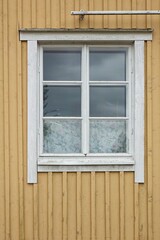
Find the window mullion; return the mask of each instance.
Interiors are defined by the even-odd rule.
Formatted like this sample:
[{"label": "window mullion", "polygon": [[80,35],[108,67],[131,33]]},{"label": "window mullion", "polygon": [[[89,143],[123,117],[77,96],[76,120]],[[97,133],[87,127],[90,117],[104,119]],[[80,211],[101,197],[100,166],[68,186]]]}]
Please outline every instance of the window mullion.
[{"label": "window mullion", "polygon": [[89,75],[88,52],[88,48],[85,44],[82,49],[82,153],[86,155],[89,151],[89,82]]}]

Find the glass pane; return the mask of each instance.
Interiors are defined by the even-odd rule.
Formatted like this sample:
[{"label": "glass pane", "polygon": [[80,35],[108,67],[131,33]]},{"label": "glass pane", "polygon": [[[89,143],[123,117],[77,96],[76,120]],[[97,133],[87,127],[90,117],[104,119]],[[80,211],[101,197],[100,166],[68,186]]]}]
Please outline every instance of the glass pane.
[{"label": "glass pane", "polygon": [[43,91],[43,106],[44,116],[74,116],[76,117],[81,116],[81,87],[79,86],[44,86]]},{"label": "glass pane", "polygon": [[44,51],[43,56],[43,67],[44,81],[46,80],[65,81],[72,81],[81,80],[81,51],[79,50],[70,51],[64,50],[52,50],[50,51]]},{"label": "glass pane", "polygon": [[90,53],[90,80],[93,81],[125,81],[126,79],[126,52],[124,51],[106,51],[105,49],[100,51],[95,50],[91,50]]},{"label": "glass pane", "polygon": [[43,131],[44,138],[43,141],[43,152],[46,153],[80,153],[81,151],[81,120],[44,120]]},{"label": "glass pane", "polygon": [[90,152],[93,153],[125,153],[127,152],[126,141],[126,121],[118,120],[91,120],[90,123]]},{"label": "glass pane", "polygon": [[125,117],[126,115],[126,87],[124,86],[119,87],[115,86],[102,86],[93,86],[91,87],[90,88],[90,116],[93,117]]}]

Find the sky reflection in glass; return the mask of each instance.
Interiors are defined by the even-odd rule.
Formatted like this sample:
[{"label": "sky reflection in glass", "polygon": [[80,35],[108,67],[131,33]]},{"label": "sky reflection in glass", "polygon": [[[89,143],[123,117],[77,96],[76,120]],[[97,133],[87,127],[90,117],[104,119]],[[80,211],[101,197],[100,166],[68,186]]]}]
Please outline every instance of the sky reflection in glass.
[{"label": "sky reflection in glass", "polygon": [[45,82],[45,80],[64,81],[72,81],[81,80],[81,51],[79,50],[70,51],[68,50],[60,50],[62,51],[56,50],[49,50],[51,51],[46,50],[43,54],[43,78]]},{"label": "sky reflection in glass", "polygon": [[93,117],[125,117],[126,115],[126,87],[122,86],[96,86],[91,86],[90,89],[90,116]]},{"label": "sky reflection in glass", "polygon": [[125,67],[126,61],[126,52],[124,51],[112,51],[100,50],[102,51],[94,50],[90,50],[90,81],[125,81],[126,79],[126,65]]}]

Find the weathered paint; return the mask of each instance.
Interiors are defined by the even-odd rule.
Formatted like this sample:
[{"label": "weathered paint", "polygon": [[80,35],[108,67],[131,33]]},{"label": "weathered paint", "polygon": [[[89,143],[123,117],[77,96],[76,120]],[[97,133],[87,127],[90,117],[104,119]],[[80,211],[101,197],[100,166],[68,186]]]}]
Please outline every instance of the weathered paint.
[{"label": "weathered paint", "polygon": [[[70,11],[83,9],[88,10],[159,10],[160,0],[87,0],[0,0],[0,126],[0,240],[42,240],[47,239],[80,240],[84,239],[101,240],[105,239],[120,240],[136,240],[141,239],[160,240],[160,163],[159,159],[160,153],[160,86],[159,82],[160,70],[159,64],[160,60],[160,16],[86,16],[83,21],[79,21],[79,16],[70,16]],[[145,43],[145,153],[145,184],[135,184],[133,173],[111,173],[107,172],[95,173],[38,173],[38,184],[27,184],[27,67],[27,43],[19,41],[18,29],[23,28],[46,28],[154,28],[153,41]]]}]

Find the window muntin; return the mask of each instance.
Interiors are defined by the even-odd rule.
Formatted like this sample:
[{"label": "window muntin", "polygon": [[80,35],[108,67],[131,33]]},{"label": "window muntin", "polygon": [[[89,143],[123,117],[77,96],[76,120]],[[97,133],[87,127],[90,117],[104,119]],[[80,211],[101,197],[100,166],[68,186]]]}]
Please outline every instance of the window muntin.
[{"label": "window muntin", "polygon": [[[130,135],[131,119],[129,115],[129,110],[131,101],[128,87],[130,83],[127,69],[128,63],[128,47],[115,47],[87,46],[85,45],[81,47],[53,47],[42,47],[41,61],[43,66],[43,71],[49,71],[51,76],[47,77],[47,73],[43,75],[42,83],[43,107],[43,114],[41,105],[40,108],[42,114],[41,129],[41,154],[44,155],[48,154],[52,155],[71,154],[73,155],[78,153],[83,156],[90,156],[93,154],[106,154],[130,154],[131,139]],[[108,76],[103,78],[104,72],[97,59],[100,59],[104,68],[107,70]],[[97,60],[97,72],[93,78],[93,67]],[[65,56],[69,56],[76,61],[74,66],[72,59],[68,60],[67,66],[64,66],[67,61]],[[53,67],[53,65],[57,65],[56,58],[62,67]],[[111,60],[112,70],[108,65],[109,58]],[[115,70],[119,68],[119,74],[115,75]],[[47,61],[49,63],[51,70],[46,67]],[[68,74],[66,69],[68,65],[70,70]],[[51,72],[54,68],[54,72],[52,76]],[[58,73],[64,70],[64,74]],[[107,62],[106,69],[104,63]],[[46,58],[49,54],[49,60]],[[79,60],[75,60],[75,56]],[[55,64],[52,64],[52,59]]]}]

